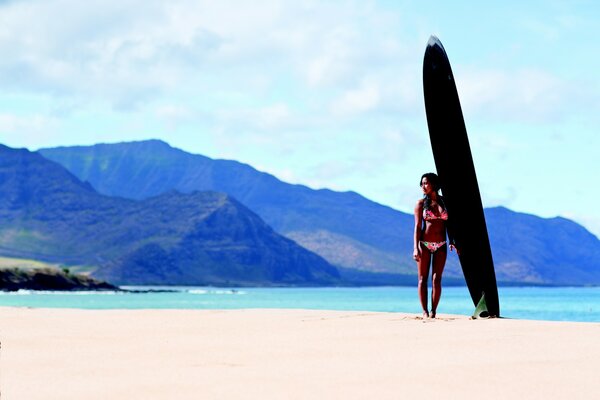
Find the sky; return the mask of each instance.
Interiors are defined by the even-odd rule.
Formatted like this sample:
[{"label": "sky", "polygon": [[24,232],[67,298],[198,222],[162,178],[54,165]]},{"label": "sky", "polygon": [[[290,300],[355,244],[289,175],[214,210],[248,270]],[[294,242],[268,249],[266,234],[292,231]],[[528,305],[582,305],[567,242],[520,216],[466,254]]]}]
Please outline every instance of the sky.
[{"label": "sky", "polygon": [[448,53],[459,92],[484,206],[501,206],[547,218],[560,216],[575,220],[600,238],[600,189],[598,184],[600,139],[600,4],[596,1],[505,1],[501,2],[447,1],[320,1],[86,0],[0,1],[0,144],[34,150],[47,147],[159,139],[186,151],[214,158],[239,160],[288,182],[342,191],[353,190],[374,201],[410,213],[421,194],[417,181],[424,172],[435,171],[425,117],[422,83],[423,54],[430,34],[438,35]]}]

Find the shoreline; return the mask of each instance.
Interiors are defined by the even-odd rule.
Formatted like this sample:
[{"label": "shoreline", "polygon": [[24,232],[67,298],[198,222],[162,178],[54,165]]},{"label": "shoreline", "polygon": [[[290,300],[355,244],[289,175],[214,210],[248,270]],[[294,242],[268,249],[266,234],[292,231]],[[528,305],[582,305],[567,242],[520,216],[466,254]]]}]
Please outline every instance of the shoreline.
[{"label": "shoreline", "polygon": [[515,396],[530,398],[587,398],[600,389],[596,376],[600,363],[599,323],[499,319],[473,320],[466,316],[442,314],[433,320],[407,313],[274,309],[207,310],[100,310],[0,307],[0,392],[7,398],[48,399],[139,399],[244,399],[253,398],[270,399],[371,398],[396,399],[408,396],[441,396],[445,398],[504,398]]},{"label": "shoreline", "polygon": [[[298,309],[388,312],[421,313],[414,287],[323,288],[278,288],[244,288],[178,287],[126,287],[124,291],[50,291],[46,292],[26,291],[0,293],[0,306],[93,309],[188,309],[192,310],[219,309],[283,308]],[[596,288],[505,288],[502,292],[501,317],[523,320],[589,322],[600,322],[600,291]],[[471,302],[466,288],[446,287],[438,311],[443,314],[471,316],[475,309]]]}]

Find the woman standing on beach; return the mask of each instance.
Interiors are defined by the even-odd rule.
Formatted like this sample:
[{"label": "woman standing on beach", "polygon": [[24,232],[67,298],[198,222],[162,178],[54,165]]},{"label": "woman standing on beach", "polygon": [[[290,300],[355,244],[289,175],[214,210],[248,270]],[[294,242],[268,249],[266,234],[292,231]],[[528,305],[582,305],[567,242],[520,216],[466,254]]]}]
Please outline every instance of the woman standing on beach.
[{"label": "woman standing on beach", "polygon": [[[441,295],[441,279],[447,256],[446,229],[448,214],[442,197],[439,193],[440,188],[438,175],[432,173],[426,173],[421,177],[420,184],[424,197],[417,202],[414,212],[415,217],[414,246],[413,258],[417,262],[418,270],[418,291],[424,317],[435,318],[437,308]],[[432,265],[432,303],[431,314],[428,310],[428,299],[427,286],[430,264]],[[456,248],[452,243],[448,245],[452,251]]]}]

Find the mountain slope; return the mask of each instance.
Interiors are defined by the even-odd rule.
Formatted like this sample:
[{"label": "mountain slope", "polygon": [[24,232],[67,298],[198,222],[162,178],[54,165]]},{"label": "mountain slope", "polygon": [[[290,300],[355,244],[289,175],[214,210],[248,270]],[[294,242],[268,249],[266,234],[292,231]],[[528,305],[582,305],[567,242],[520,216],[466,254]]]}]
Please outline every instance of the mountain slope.
[{"label": "mountain slope", "polygon": [[[256,212],[274,229],[327,259],[332,264],[359,270],[392,273],[415,274],[415,266],[411,259],[413,242],[413,216],[370,201],[354,192],[341,193],[328,190],[313,190],[305,186],[288,184],[237,161],[215,160],[178,150],[161,141],[152,140],[141,142],[106,144],[83,147],[67,147],[39,150],[43,155],[62,164],[82,180],[88,181],[102,193],[137,199],[145,198],[174,189],[183,192],[198,190],[214,190],[228,193]],[[559,284],[600,284],[600,241],[580,226],[563,218],[547,219],[513,212],[504,208],[486,209],[486,218],[499,282]],[[460,277],[461,273],[457,258],[450,254],[446,270],[446,277]]]},{"label": "mountain slope", "polygon": [[252,212],[236,200],[223,193],[209,192],[178,193],[173,191],[142,201],[100,195],[88,184],[82,183],[61,166],[27,150],[16,150],[0,145],[0,255],[29,258],[62,263],[90,265],[96,267],[94,275],[117,283],[156,284],[222,284],[249,285],[324,284],[338,282],[339,272],[323,259],[277,233]]},{"label": "mountain slope", "polygon": [[560,217],[545,219],[533,215],[515,212],[503,207],[486,209],[486,218],[489,222],[489,234],[497,269],[498,281],[515,281],[539,283],[588,285],[600,285],[600,241],[586,229],[572,221]]},{"label": "mountain slope", "polygon": [[[328,248],[329,252],[327,259],[334,264],[368,270],[370,265],[377,265],[388,272],[413,273],[413,261],[403,255],[412,253],[412,217],[371,201],[354,192],[341,193],[325,189],[314,190],[302,185],[290,185],[268,174],[259,172],[247,165],[235,161],[215,160],[199,155],[193,155],[171,147],[164,142],[152,140],[141,142],[41,149],[40,154],[63,165],[82,180],[90,182],[100,193],[134,199],[144,199],[174,189],[184,193],[200,190],[212,190],[227,193],[254,211],[276,230],[315,252],[310,246],[324,234],[337,238]],[[359,252],[362,257],[355,257]]]}]

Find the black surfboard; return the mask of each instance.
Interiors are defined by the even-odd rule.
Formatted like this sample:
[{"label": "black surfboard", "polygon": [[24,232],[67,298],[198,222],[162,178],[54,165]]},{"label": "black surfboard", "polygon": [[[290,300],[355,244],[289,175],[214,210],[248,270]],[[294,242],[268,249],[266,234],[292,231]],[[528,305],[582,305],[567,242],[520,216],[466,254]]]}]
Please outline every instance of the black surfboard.
[{"label": "black surfboard", "polygon": [[482,297],[490,316],[499,316],[499,301],[493,261],[480,193],[464,121],[455,82],[446,52],[438,38],[432,35],[425,51],[423,70],[424,98],[430,139],[437,172],[442,186],[442,192],[449,215],[448,226],[449,236],[453,238],[460,253],[459,258],[468,288],[474,305],[480,305]]}]

